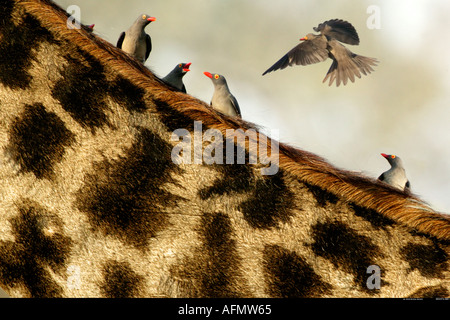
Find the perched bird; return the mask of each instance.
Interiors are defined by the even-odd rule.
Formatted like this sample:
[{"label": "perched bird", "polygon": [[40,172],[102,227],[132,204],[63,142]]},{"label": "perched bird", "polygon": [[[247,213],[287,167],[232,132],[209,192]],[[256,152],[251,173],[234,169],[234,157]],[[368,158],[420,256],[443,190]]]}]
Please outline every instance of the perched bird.
[{"label": "perched bird", "polygon": [[190,71],[189,67],[190,67],[191,63],[179,63],[172,71],[165,76],[162,80],[173,87],[185,93],[186,93],[186,89],[182,79],[186,73]]},{"label": "perched bird", "polygon": [[117,47],[130,54],[143,63],[147,60],[151,51],[152,47],[151,39],[149,35],[145,33],[144,29],[151,22],[156,20],[156,18],[143,14],[137,18],[137,19],[130,28],[126,31],[121,33],[117,43]]},{"label": "perched bird", "polygon": [[93,33],[95,25],[96,24],[92,24],[90,25],[83,25],[83,29],[90,33]]},{"label": "perched bird", "polygon": [[406,176],[406,174],[402,161],[398,156],[385,154],[386,153],[381,153],[382,156],[387,159],[391,166],[391,168],[385,172],[381,174],[378,178],[378,180],[383,181],[403,191],[409,191],[410,187],[410,183]]},{"label": "perched bird", "polygon": [[272,66],[263,73],[263,75],[273,71],[295,65],[308,65],[324,61],[330,57],[333,61],[323,81],[324,83],[329,77],[329,86],[336,80],[336,86],[339,86],[341,82],[346,85],[349,78],[353,83],[356,77],[360,78],[362,74],[366,75],[373,70],[371,66],[376,66],[377,59],[361,56],[353,53],[340,43],[341,42],[353,45],[359,45],[359,37],[355,29],[349,22],[338,19],[333,19],[320,24],[313,29],[321,34],[317,35],[310,33],[300,39],[302,42],[292,49]]},{"label": "perched bird", "polygon": [[222,112],[223,113],[232,116],[236,116],[241,117],[241,112],[237,101],[235,97],[231,93],[228,87],[225,77],[221,75],[217,74],[212,74],[209,72],[204,72],[205,75],[211,79],[214,85],[214,92],[210,103],[211,107]]}]

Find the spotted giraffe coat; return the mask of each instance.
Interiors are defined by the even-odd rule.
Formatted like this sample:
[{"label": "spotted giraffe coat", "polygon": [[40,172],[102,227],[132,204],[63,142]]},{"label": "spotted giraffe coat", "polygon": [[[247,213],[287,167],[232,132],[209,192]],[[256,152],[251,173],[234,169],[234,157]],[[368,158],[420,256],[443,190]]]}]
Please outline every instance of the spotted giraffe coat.
[{"label": "spotted giraffe coat", "polygon": [[[14,297],[450,297],[449,253],[450,223],[448,216],[435,212],[415,196],[401,192],[371,178],[339,169],[313,154],[280,143],[276,175],[262,175],[263,164],[174,164],[171,153],[176,143],[171,138],[173,130],[183,128],[193,132],[195,121],[201,121],[204,130],[216,129],[225,135],[227,129],[256,129],[251,123],[219,114],[202,101],[180,92],[174,92],[140,63],[86,29],[69,29],[66,24],[67,14],[52,2],[45,0],[5,0],[0,15],[0,287]],[[236,149],[245,152],[247,161],[254,146],[236,143]],[[268,139],[267,146],[271,148],[277,143]]]}]

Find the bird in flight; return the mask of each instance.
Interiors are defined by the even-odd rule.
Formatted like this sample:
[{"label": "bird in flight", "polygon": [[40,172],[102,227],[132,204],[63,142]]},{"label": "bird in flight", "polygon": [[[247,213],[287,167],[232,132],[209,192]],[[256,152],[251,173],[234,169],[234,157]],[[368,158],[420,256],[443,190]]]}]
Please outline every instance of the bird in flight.
[{"label": "bird in flight", "polygon": [[342,82],[345,86],[349,80],[354,83],[355,77],[361,78],[361,74],[366,75],[373,71],[372,67],[377,65],[377,59],[363,56],[355,54],[345,47],[342,43],[353,45],[358,45],[360,40],[355,28],[348,22],[340,19],[332,19],[324,22],[313,28],[315,31],[321,33],[317,35],[310,33],[300,39],[302,42],[293,48],[272,66],[263,73],[264,76],[267,73],[295,65],[307,65],[325,61],[328,57],[333,61],[323,81],[326,82],[329,78],[329,87],[336,79],[336,86],[339,86]]}]

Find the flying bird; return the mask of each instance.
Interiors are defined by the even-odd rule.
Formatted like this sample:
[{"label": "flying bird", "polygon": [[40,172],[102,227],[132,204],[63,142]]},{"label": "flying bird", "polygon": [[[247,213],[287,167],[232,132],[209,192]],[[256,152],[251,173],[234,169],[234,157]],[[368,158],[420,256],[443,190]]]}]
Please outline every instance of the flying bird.
[{"label": "flying bird", "polygon": [[355,28],[348,22],[340,19],[332,19],[324,22],[313,28],[317,32],[321,33],[317,35],[310,33],[299,40],[302,42],[293,48],[272,66],[263,73],[264,76],[267,73],[295,65],[307,65],[325,61],[328,57],[333,61],[323,81],[324,83],[328,78],[330,87],[335,79],[338,87],[342,82],[345,86],[349,80],[354,83],[355,77],[361,78],[361,74],[367,75],[373,71],[372,67],[377,65],[377,59],[354,54],[340,42],[352,45],[358,45],[360,40]]},{"label": "flying bird", "polygon": [[212,80],[214,87],[214,92],[210,103],[211,107],[222,112],[223,113],[232,116],[236,116],[241,117],[241,112],[237,101],[235,97],[231,93],[227,84],[225,77],[219,74],[213,74],[209,72],[204,72],[204,74]]},{"label": "flying bird", "polygon": [[378,180],[383,181],[388,184],[403,191],[410,191],[410,183],[406,176],[406,174],[402,161],[398,156],[381,153],[382,156],[388,161],[391,166],[391,168],[385,172],[381,174],[378,178]]},{"label": "flying bird", "polygon": [[139,16],[130,28],[126,31],[121,33],[117,43],[117,47],[130,54],[143,63],[148,59],[150,53],[152,48],[151,38],[144,30],[147,25],[152,22],[157,18],[144,14]]},{"label": "flying bird", "polygon": [[186,93],[186,89],[182,79],[186,74],[186,73],[190,71],[189,67],[190,67],[191,63],[179,63],[174,69],[163,78],[162,79],[164,82],[181,91],[185,93]]}]

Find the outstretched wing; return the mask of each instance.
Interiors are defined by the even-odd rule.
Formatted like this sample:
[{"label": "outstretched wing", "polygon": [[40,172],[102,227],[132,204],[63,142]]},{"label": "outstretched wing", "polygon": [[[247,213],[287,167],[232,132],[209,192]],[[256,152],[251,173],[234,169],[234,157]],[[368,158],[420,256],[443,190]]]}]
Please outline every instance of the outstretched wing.
[{"label": "outstretched wing", "polygon": [[358,45],[360,40],[356,30],[349,22],[339,19],[333,19],[324,22],[313,28],[316,32],[320,32],[329,38],[335,39],[341,42],[353,45]]},{"label": "outstretched wing", "polygon": [[372,72],[373,70],[372,66],[377,66],[378,59],[361,56],[353,53],[337,41],[335,40],[329,41],[330,50],[330,54],[333,60],[333,62],[323,80],[325,83],[329,78],[329,87],[336,79],[336,86],[339,86],[342,82],[345,86],[348,81],[354,82],[356,77],[361,79],[361,74],[366,75]]},{"label": "outstretched wing", "polygon": [[292,49],[279,60],[262,74],[264,75],[272,71],[275,71],[279,69],[283,69],[288,66],[299,65],[307,65],[316,63],[324,61],[328,58],[328,53],[326,40],[322,38],[316,38],[311,40],[307,40],[299,44]]}]

